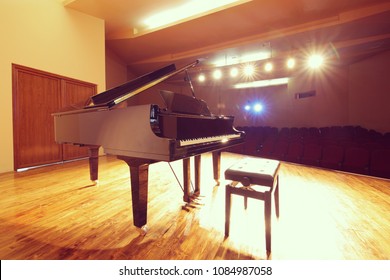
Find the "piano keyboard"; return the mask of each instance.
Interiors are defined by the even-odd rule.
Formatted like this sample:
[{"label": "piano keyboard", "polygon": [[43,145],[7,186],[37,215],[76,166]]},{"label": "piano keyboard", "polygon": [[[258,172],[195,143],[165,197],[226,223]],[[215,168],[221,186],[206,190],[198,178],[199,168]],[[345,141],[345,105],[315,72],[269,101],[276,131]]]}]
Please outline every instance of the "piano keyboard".
[{"label": "piano keyboard", "polygon": [[200,144],[204,143],[221,141],[222,143],[227,142],[232,139],[239,138],[240,138],[240,134],[231,134],[227,135],[221,135],[208,137],[189,139],[179,140],[179,145],[182,146],[187,146],[191,145]]}]

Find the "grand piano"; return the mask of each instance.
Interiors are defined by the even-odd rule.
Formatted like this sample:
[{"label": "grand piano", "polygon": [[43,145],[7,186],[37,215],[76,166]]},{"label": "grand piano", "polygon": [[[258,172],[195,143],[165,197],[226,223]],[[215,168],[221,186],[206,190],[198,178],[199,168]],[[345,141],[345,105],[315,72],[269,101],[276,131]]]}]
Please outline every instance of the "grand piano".
[{"label": "grand piano", "polygon": [[[220,174],[220,168],[221,150],[244,142],[245,133],[237,130],[233,126],[234,117],[213,115],[204,101],[196,98],[193,89],[190,79],[186,79],[191,87],[193,96],[179,94],[168,91],[159,91],[165,104],[165,108],[152,104],[129,106],[122,106],[125,101],[142,92],[182,72],[189,74],[186,70],[197,65],[197,61],[178,69],[172,64],[137,78],[126,83],[93,96],[84,103],[65,108],[53,114],[55,126],[55,139],[57,143],[65,143],[89,147],[89,157],[90,177],[92,181],[98,181],[98,164],[99,148],[103,147],[105,154],[114,155],[127,163],[130,169],[133,217],[134,225],[139,228],[146,226],[147,220],[148,185],[148,168],[150,164],[160,161],[170,162],[177,160],[183,160],[183,200],[188,203],[200,192],[200,170],[202,153],[212,152],[214,173],[214,179],[218,181]],[[191,190],[190,157],[194,157],[195,182],[194,191]]]}]

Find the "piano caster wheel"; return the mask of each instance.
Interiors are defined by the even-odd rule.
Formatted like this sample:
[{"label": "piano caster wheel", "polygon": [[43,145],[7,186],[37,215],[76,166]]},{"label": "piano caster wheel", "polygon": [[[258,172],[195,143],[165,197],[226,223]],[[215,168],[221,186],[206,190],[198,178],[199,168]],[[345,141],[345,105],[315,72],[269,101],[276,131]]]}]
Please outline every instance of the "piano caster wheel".
[{"label": "piano caster wheel", "polygon": [[95,186],[99,184],[99,181],[97,180],[91,180],[92,184]]},{"label": "piano caster wheel", "polygon": [[149,229],[147,225],[145,225],[139,228],[137,226],[138,231],[141,236],[145,236]]}]

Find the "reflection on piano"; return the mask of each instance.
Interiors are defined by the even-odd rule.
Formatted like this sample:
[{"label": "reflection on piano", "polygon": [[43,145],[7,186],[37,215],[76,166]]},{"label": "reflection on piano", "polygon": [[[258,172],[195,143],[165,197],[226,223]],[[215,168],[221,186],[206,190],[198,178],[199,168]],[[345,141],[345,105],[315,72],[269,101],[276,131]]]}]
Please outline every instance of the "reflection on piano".
[{"label": "reflection on piano", "polygon": [[218,180],[220,175],[220,162],[221,150],[244,142],[244,133],[236,130],[233,126],[234,117],[228,116],[217,116],[211,114],[205,102],[192,96],[187,96],[167,91],[160,92],[167,108],[161,108],[154,104],[130,106],[122,108],[117,105],[137,94],[197,64],[197,61],[178,70],[173,64],[142,76],[129,82],[91,97],[83,106],[75,106],[53,114],[55,123],[55,137],[57,143],[68,143],[89,147],[90,178],[95,182],[98,178],[98,150],[101,145],[106,154],[116,155],[120,159],[125,161],[130,169],[133,215],[134,225],[138,227],[144,227],[147,221],[148,169],[149,164],[159,161],[172,161],[183,159],[184,193],[183,200],[189,203],[191,199],[190,164],[190,157],[194,156],[195,168],[195,195],[200,193],[200,176],[201,154],[207,152],[213,152],[214,179]]}]

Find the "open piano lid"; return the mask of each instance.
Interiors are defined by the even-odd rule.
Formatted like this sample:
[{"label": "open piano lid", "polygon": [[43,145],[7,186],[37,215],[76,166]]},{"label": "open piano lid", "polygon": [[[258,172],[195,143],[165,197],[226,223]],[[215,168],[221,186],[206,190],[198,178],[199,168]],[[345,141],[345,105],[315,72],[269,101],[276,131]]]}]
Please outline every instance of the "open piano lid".
[{"label": "open piano lid", "polygon": [[162,82],[175,75],[179,73],[197,65],[199,61],[198,60],[181,68],[177,70],[174,64],[169,65],[144,75],[137,78],[121,85],[98,94],[91,97],[91,103],[84,108],[103,107],[110,108],[130,98],[135,95],[152,87],[157,84]]}]

